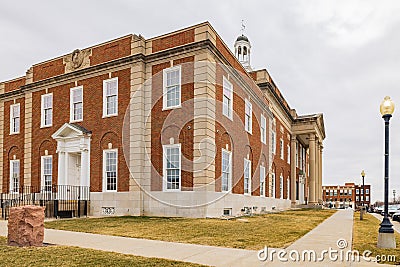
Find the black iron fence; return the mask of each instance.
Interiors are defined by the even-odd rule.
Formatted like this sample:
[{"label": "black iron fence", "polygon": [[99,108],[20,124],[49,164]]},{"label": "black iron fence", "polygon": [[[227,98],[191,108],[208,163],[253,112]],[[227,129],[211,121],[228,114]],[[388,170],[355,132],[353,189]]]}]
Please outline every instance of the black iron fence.
[{"label": "black iron fence", "polygon": [[90,186],[55,185],[43,186],[39,187],[31,186],[22,186],[17,189],[15,188],[12,192],[0,194],[2,216],[3,220],[8,218],[10,208],[27,205],[36,205],[45,207],[45,216],[49,218],[62,218],[87,216],[90,202]]}]

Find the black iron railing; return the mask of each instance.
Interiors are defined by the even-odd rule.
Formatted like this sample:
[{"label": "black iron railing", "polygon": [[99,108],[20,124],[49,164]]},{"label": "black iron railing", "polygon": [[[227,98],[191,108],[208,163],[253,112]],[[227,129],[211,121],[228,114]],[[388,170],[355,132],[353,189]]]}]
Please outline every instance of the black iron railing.
[{"label": "black iron railing", "polygon": [[9,210],[11,207],[15,207],[27,205],[45,206],[45,216],[51,218],[87,216],[90,200],[90,186],[52,185],[50,186],[20,186],[18,189],[8,193],[1,193],[0,196],[2,215],[2,219],[7,219],[9,214]]}]

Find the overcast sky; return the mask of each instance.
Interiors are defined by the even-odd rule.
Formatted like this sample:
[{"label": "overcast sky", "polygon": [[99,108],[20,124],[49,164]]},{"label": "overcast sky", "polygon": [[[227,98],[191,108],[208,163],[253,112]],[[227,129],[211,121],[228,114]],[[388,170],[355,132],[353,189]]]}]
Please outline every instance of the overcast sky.
[{"label": "overcast sky", "polygon": [[26,70],[33,64],[69,53],[77,48],[84,48],[131,33],[142,34],[146,39],[208,20],[227,44],[232,47],[235,39],[240,34],[241,20],[245,21],[246,28],[245,33],[249,38],[252,45],[252,69],[267,68],[288,102],[300,114],[323,112],[327,137],[324,143],[324,171],[323,184],[342,184],[346,182],[361,182],[360,171],[366,169],[366,183],[372,183],[372,200],[383,199],[383,121],[379,112],[379,105],[385,95],[389,95],[398,105],[391,122],[390,200],[394,188],[400,193],[400,18],[400,1],[309,0],[243,1],[98,1],[44,1],[0,1],[0,82],[25,75]]}]

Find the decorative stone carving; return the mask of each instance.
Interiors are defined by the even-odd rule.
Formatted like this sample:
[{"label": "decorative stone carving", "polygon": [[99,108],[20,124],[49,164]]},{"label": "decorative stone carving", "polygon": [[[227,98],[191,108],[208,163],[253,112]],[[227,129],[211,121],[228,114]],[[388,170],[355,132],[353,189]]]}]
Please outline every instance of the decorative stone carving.
[{"label": "decorative stone carving", "polygon": [[8,245],[13,246],[42,246],[44,238],[44,222],[45,212],[44,214],[45,207],[37,206],[22,206],[20,207],[10,208],[10,212],[8,222]]},{"label": "decorative stone carving", "polygon": [[76,49],[70,54],[64,57],[64,62],[66,65],[66,72],[70,72],[76,70],[90,66],[90,61],[91,49],[83,50]]}]

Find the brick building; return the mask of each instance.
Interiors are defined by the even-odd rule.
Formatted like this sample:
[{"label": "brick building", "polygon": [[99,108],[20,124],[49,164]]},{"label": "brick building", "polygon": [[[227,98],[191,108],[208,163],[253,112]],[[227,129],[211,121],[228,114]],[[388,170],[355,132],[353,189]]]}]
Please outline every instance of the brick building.
[{"label": "brick building", "polygon": [[371,185],[365,184],[363,189],[363,185],[358,185],[354,183],[345,183],[345,186],[323,186],[323,201],[326,206],[331,206],[339,208],[348,208],[346,207],[356,208],[364,205],[369,207],[371,202]]},{"label": "brick building", "polygon": [[3,193],[20,192],[20,187],[31,186],[45,190],[48,185],[70,185],[90,187],[90,211],[91,215],[118,214],[205,217],[214,217],[224,214],[237,214],[244,211],[261,212],[275,207],[285,209],[294,204],[315,203],[322,202],[322,142],[325,136],[322,114],[299,116],[288,104],[266,70],[252,70],[250,64],[250,43],[246,36],[239,36],[233,54],[210,24],[206,22],[147,40],[139,35],[129,35],[37,64],[29,68],[25,76],[0,83],[0,186]]}]

